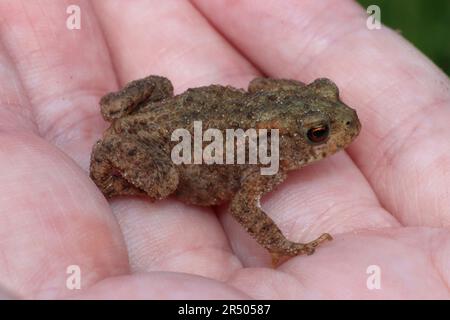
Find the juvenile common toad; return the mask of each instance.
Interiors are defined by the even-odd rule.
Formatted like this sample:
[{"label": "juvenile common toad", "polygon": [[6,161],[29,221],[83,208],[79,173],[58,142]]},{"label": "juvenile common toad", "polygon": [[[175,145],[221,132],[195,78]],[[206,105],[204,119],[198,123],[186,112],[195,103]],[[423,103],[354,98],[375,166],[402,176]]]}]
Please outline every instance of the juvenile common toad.
[{"label": "juvenile common toad", "polygon": [[[161,199],[171,195],[187,203],[206,206],[215,205],[231,200],[231,213],[250,234],[275,257],[303,254],[312,254],[317,246],[324,241],[332,239],[330,235],[324,234],[309,243],[297,243],[287,240],[274,222],[260,207],[260,198],[284,180],[288,171],[297,169],[334,153],[350,144],[360,131],[360,124],[356,112],[340,101],[337,85],[327,79],[318,79],[308,85],[293,80],[258,78],[251,81],[247,91],[227,86],[213,85],[190,89],[174,97],[172,83],[164,77],[151,76],[131,82],[119,91],[105,95],[100,102],[102,116],[111,124],[104,134],[102,139],[95,144],[91,157],[90,176],[107,198],[118,195],[148,195],[152,200]],[[202,121],[203,129],[216,128],[225,133],[225,129],[279,129],[279,171],[272,175],[262,175],[260,171],[262,164],[175,164],[171,157],[172,148],[179,142],[170,140],[175,129],[185,128],[194,136],[194,121]]]}]

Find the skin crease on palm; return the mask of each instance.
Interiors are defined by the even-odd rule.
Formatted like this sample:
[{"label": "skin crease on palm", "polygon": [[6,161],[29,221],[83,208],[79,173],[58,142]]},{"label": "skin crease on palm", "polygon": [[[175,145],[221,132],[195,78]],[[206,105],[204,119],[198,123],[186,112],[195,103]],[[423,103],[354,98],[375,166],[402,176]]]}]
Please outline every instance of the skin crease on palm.
[{"label": "skin crease on palm", "polygon": [[[448,77],[399,35],[385,27],[371,31],[366,28],[367,13],[353,1],[251,1],[199,0],[191,1],[135,1],[132,7],[124,1],[78,1],[82,14],[81,30],[68,30],[65,26],[69,1],[31,1],[1,0],[0,6],[0,157],[2,182],[0,186],[0,288],[0,295],[30,298],[276,298],[280,299],[325,298],[450,298],[450,126],[450,86]],[[165,75],[173,81],[177,94],[190,87],[216,83],[244,87],[250,79],[262,74],[272,77],[291,78],[306,82],[326,76],[337,83],[343,101],[356,108],[363,127],[360,136],[346,151],[290,174],[288,180],[264,199],[263,206],[289,238],[295,241],[305,241],[329,231],[336,239],[320,247],[314,255],[294,257],[274,270],[270,266],[270,256],[252,240],[222,207],[216,210],[185,205],[172,199],[151,203],[143,198],[124,197],[107,202],[89,178],[87,172],[91,147],[108,125],[101,119],[98,103],[100,97],[130,81],[151,74]],[[82,269],[82,289],[75,292],[66,289],[67,267],[76,264]],[[381,267],[381,290],[369,290],[366,285],[370,265]]]}]

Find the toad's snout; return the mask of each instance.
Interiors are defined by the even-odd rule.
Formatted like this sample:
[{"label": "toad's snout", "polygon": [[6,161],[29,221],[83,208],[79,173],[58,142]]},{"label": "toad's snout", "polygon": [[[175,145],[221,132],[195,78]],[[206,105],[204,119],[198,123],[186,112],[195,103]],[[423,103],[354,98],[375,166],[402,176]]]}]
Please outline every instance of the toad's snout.
[{"label": "toad's snout", "polygon": [[350,111],[342,120],[345,127],[347,131],[353,138],[357,136],[359,133],[361,129],[361,124],[355,110],[351,109],[351,113]]}]

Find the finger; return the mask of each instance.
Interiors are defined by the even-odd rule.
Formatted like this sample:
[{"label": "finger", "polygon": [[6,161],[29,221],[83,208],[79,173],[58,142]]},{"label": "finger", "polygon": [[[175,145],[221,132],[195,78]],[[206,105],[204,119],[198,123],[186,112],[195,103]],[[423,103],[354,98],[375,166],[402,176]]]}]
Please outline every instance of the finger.
[{"label": "finger", "polygon": [[[96,1],[94,4],[112,53],[114,65],[121,83],[151,74],[167,75],[179,92],[188,87],[214,83],[231,84],[244,87],[257,71],[232,49],[187,2],[173,1],[135,1],[131,7],[126,1]],[[226,278],[239,264],[229,248],[227,239],[212,210],[166,202],[151,204],[141,201],[113,201],[113,205],[125,235],[130,253],[130,258],[134,270],[166,270],[193,273],[217,279]]]},{"label": "finger", "polygon": [[223,230],[214,213],[210,208],[199,208],[168,200],[151,203],[143,199],[136,199],[132,202],[128,199],[120,199],[113,202],[113,208],[126,240],[130,259],[131,268],[133,272],[152,271],[181,271],[185,273],[201,275],[212,279],[225,280],[241,266],[241,264],[229,247],[228,242]]},{"label": "finger", "polygon": [[[344,152],[289,174],[287,180],[272,192],[262,199],[262,206],[264,210],[275,222],[289,240],[303,243],[311,241],[318,237],[323,233],[329,233],[333,236],[363,229],[372,229],[399,226],[398,222],[381,207],[376,197],[363,176]],[[251,238],[227,213],[225,208],[222,215],[225,230],[229,233],[229,238],[233,249],[245,266],[259,267],[264,266],[271,267],[271,256]],[[325,243],[316,250],[321,251],[329,243]]]},{"label": "finger", "polygon": [[138,300],[143,299],[149,299],[166,300],[171,299],[175,300],[208,299],[249,299],[249,296],[233,287],[222,282],[186,274],[170,272],[152,272],[144,274],[136,274],[127,276],[110,278],[92,287],[73,296],[74,299],[109,299],[134,299]]},{"label": "finger", "polygon": [[78,265],[82,273],[80,280],[83,285],[88,286],[105,277],[124,273],[128,271],[126,251],[117,226],[105,201],[85,175],[74,163],[57,149],[38,136],[38,127],[35,122],[34,114],[19,76],[4,46],[0,43],[0,163],[2,182],[0,186],[0,283],[14,295],[29,298],[52,298],[68,294],[67,279],[67,268],[72,265]]},{"label": "finger", "polygon": [[3,133],[0,137],[0,166],[2,170],[2,181],[0,188],[0,282],[15,294],[28,298],[54,298],[69,294],[69,289],[66,285],[68,267],[72,265],[79,266],[81,273],[80,283],[86,287],[108,276],[127,273],[128,269],[125,247],[117,225],[106,202],[81,169],[58,149],[32,134],[14,134]]},{"label": "finger", "polygon": [[286,1],[267,1],[263,3],[252,1],[241,1],[230,7],[226,1],[208,1],[196,0],[195,4],[215,26],[260,68],[270,75],[308,80],[318,77],[331,77],[341,89],[343,100],[357,109],[362,121],[362,131],[358,141],[350,147],[350,154],[370,182],[382,204],[403,223],[409,225],[450,226],[450,170],[450,145],[447,140],[450,135],[450,86],[448,78],[427,59],[397,34],[384,27],[380,30],[368,30],[366,24],[367,14],[353,1],[326,1],[308,2]]},{"label": "finger", "polygon": [[[187,1],[149,1],[145,0],[135,1],[131,7],[124,1],[115,0],[106,2],[102,1],[93,2],[102,25],[112,56],[114,65],[121,84],[151,74],[164,75],[173,81],[177,91],[183,92],[186,88],[214,83],[229,84],[245,87],[250,79],[258,72],[230,46]],[[121,27],[117,28],[118,21]]]},{"label": "finger", "polygon": [[366,231],[338,236],[338,241],[334,241],[311,256],[293,258],[275,270],[259,268],[245,268],[240,270],[226,282],[257,299],[450,299],[448,287],[450,278],[448,253],[450,249],[450,238],[448,232],[441,228],[405,228],[379,229],[372,231]]},{"label": "finger", "polygon": [[81,30],[66,28],[66,20],[71,16],[65,12],[73,2],[69,1],[51,1],[27,2],[6,0],[0,3],[1,21],[1,39],[16,65],[19,76],[26,91],[39,132],[45,139],[55,144],[77,161],[83,168],[87,169],[91,147],[106,126],[99,115],[98,101],[100,96],[116,88],[115,76],[112,70],[108,51],[88,2],[82,1],[76,2],[81,10]]}]

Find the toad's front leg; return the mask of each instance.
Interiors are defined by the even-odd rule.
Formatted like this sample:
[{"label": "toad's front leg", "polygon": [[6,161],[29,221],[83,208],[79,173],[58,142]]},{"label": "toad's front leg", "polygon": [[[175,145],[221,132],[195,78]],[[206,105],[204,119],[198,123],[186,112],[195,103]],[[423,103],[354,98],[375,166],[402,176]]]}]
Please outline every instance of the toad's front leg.
[{"label": "toad's front leg", "polygon": [[261,175],[259,171],[253,171],[246,176],[242,186],[233,199],[231,205],[231,213],[240,224],[255,238],[257,242],[268,250],[271,254],[274,262],[278,261],[278,258],[285,256],[294,256],[302,254],[312,254],[317,246],[323,242],[333,238],[328,234],[323,234],[313,241],[306,243],[298,243],[288,240],[274,222],[260,207],[260,200],[263,195],[271,191],[274,187],[285,179],[285,173],[281,172],[274,175]]}]

